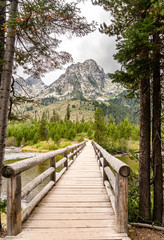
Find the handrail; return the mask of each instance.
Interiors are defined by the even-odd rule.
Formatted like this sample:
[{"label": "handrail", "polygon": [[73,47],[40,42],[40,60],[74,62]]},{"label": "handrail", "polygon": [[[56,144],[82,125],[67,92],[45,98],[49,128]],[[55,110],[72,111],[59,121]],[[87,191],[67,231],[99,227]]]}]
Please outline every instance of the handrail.
[{"label": "handrail", "polygon": [[[85,140],[84,142],[77,144],[61,149],[46,153],[44,153],[40,156],[35,157],[28,159],[23,160],[15,163],[9,164],[3,167],[2,172],[3,176],[8,179],[7,186],[7,235],[12,236],[16,235],[21,232],[22,228],[22,223],[27,219],[31,212],[34,208],[40,201],[51,189],[61,177],[71,164],[74,160],[74,157],[76,157],[86,144]],[[21,185],[21,173],[47,160],[50,159],[50,168],[25,185],[22,189]],[[27,195],[48,177],[50,175],[50,182],[37,194],[23,211],[21,211],[21,200]],[[55,157],[58,155],[63,155],[63,158],[56,163]],[[63,169],[57,174],[56,170],[60,165],[64,165]]]},{"label": "handrail", "polygon": [[124,163],[110,154],[98,144],[95,142],[93,142],[93,146],[98,160],[100,169],[102,173],[103,178],[103,182],[106,188],[108,196],[110,199],[113,208],[115,213],[115,227],[117,232],[120,233],[127,233],[128,231],[128,177],[130,173],[130,169],[129,166]]}]

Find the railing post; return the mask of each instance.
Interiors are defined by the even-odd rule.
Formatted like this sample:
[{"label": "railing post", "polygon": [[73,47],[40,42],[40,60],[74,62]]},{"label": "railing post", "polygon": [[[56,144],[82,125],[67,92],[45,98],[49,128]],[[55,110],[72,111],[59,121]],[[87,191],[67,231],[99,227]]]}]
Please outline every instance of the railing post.
[{"label": "railing post", "polygon": [[7,235],[10,236],[14,236],[21,232],[22,228],[21,215],[21,175],[19,174],[15,176],[8,179],[7,188]]},{"label": "railing post", "polygon": [[119,233],[127,233],[128,231],[128,177],[124,177],[122,176],[118,173],[116,176],[115,194],[115,203],[116,213],[115,218],[116,222],[115,227],[116,225],[116,231]]},{"label": "railing post", "polygon": [[64,164],[64,168],[65,166],[67,170],[68,168],[68,162],[67,149],[64,153],[64,155],[63,155],[66,159],[65,163]]},{"label": "railing post", "polygon": [[56,184],[56,161],[55,156],[51,158],[50,159],[50,167],[54,167],[55,168],[55,172],[53,172],[50,176],[50,181],[54,181],[54,184]]},{"label": "railing post", "polygon": [[[74,148],[72,148],[71,151],[72,155],[74,153]],[[71,156],[71,160],[75,161],[74,160],[74,155]]]},{"label": "railing post", "polygon": [[103,185],[105,181],[109,179],[108,178],[105,172],[105,167],[109,165],[104,157],[103,158],[103,166],[102,164],[103,172]]},{"label": "railing post", "polygon": [[76,153],[76,158],[78,155],[78,149],[76,145],[75,149]]}]

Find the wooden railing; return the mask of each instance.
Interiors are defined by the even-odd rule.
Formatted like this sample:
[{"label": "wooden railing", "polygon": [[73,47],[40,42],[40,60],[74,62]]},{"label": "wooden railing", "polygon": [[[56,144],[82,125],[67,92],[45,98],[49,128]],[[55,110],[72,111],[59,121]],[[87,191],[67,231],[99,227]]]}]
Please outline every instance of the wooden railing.
[{"label": "wooden railing", "polygon": [[[34,208],[39,202],[49,191],[61,177],[71,164],[74,159],[86,144],[85,141],[81,143],[77,144],[59,150],[51,151],[53,152],[44,153],[40,156],[24,160],[4,166],[2,170],[2,175],[6,178],[8,178],[7,185],[7,235],[12,236],[16,235],[21,232],[22,228],[22,224],[28,217]],[[50,168],[48,169],[37,177],[27,184],[22,188],[21,185],[21,173],[47,160],[50,159]],[[21,210],[21,200],[26,196],[41,183],[45,180],[50,175],[50,181],[32,200],[22,212]],[[63,155],[63,157],[60,161],[56,162],[55,157],[58,155]],[[63,169],[58,173],[56,171],[57,168],[62,165],[64,165]]]},{"label": "wooden railing", "polygon": [[117,232],[120,233],[127,233],[128,231],[128,177],[130,173],[130,169],[128,166],[118,159],[111,155],[99,145],[97,143],[93,142],[93,146],[99,163],[99,166],[101,170],[103,178],[103,182],[106,188],[108,196],[109,197],[113,207],[115,214],[115,227]]}]

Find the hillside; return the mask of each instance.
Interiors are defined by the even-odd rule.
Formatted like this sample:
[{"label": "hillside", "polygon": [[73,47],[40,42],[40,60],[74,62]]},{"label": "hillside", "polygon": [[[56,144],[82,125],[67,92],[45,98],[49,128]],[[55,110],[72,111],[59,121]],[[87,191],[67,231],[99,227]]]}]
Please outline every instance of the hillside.
[{"label": "hillside", "polygon": [[56,99],[52,98],[46,98],[42,99],[41,105],[35,106],[31,104],[27,106],[24,110],[24,113],[28,113],[29,115],[38,119],[40,119],[43,113],[44,112],[48,113],[49,117],[53,116],[53,111],[56,111],[59,115],[61,119],[64,119],[65,117],[67,106],[69,103],[70,107],[71,115],[71,119],[72,121],[81,120],[83,117],[85,121],[92,119],[93,119],[94,113],[96,109],[96,107],[101,107],[105,116],[107,120],[112,117],[115,122],[117,123],[121,122],[126,118],[128,117],[132,123],[138,124],[139,122],[139,107],[135,100],[132,100],[126,99],[122,93],[116,99],[112,99],[107,101],[87,100],[68,100],[56,101]]},{"label": "hillside", "polygon": [[[99,105],[103,110],[104,116],[106,116],[107,120],[112,117],[116,123],[122,122],[127,117],[130,119],[131,123],[138,123],[139,121],[137,111],[138,113],[138,104],[133,100],[127,99],[123,96],[127,93],[122,86],[111,82],[111,80],[101,67],[92,59],[88,59],[83,63],[79,63],[73,64],[66,69],[65,73],[61,76],[49,86],[45,85],[40,77],[36,76],[29,76],[26,80],[20,79],[16,79],[15,88],[18,95],[25,96],[33,98],[34,102],[18,106],[15,111],[17,115],[23,115],[27,114],[31,117],[40,119],[44,111],[47,112],[50,118],[55,110],[58,113],[61,119],[65,118],[67,105],[70,104],[71,116],[71,121],[76,121],[77,117],[80,121],[83,117],[86,121],[93,118],[94,112]],[[33,103],[37,101],[37,105]]]}]

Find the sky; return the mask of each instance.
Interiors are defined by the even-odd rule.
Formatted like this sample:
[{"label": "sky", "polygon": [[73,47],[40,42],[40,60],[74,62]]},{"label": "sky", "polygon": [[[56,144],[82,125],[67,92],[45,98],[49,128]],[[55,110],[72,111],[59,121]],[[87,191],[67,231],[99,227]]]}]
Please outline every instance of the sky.
[{"label": "sky", "polygon": [[[99,65],[104,69],[105,73],[112,73],[120,67],[117,63],[113,58],[113,54],[115,53],[115,39],[99,32],[98,28],[96,31],[87,35],[83,37],[74,37],[70,39],[63,37],[60,46],[59,50],[68,52],[72,54],[73,59],[73,63],[79,62],[81,63],[88,59],[92,59],[96,61],[98,65]],[[93,6],[90,0],[79,4],[81,10],[81,14],[87,18],[88,22],[95,21],[98,23],[98,27],[101,23],[105,22],[108,24],[110,21],[109,16],[109,12],[107,12],[100,6]],[[46,74],[42,79],[45,84],[49,85],[60,77],[60,75],[64,73],[68,65],[67,66],[63,66],[63,70],[56,70],[52,72]]]}]

